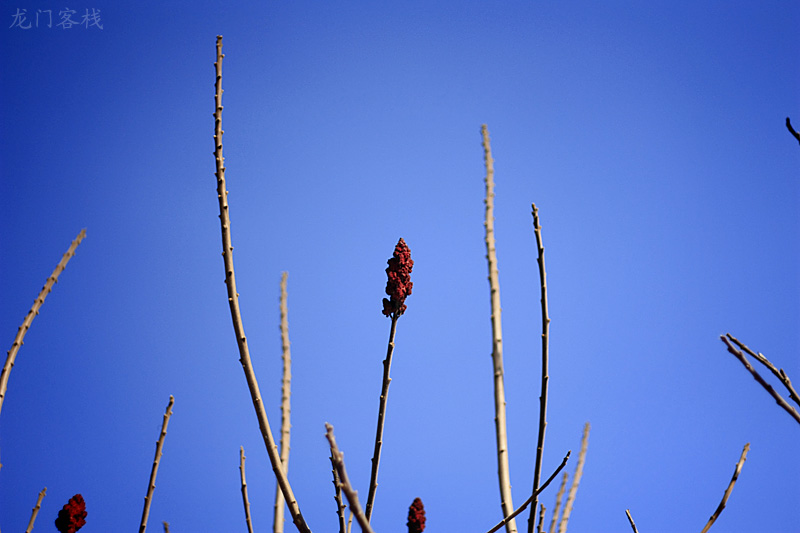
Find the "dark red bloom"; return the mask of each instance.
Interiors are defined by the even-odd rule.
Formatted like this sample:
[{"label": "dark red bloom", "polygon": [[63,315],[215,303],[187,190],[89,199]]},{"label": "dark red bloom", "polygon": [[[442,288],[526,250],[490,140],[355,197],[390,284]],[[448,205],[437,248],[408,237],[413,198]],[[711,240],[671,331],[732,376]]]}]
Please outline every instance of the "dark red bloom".
[{"label": "dark red bloom", "polygon": [[407,524],[409,533],[420,533],[424,532],[426,520],[424,507],[420,498],[415,498],[415,499],[409,508],[408,520]]},{"label": "dark red bloom", "polygon": [[81,494],[76,494],[67,503],[58,514],[55,525],[59,532],[64,533],[75,533],[86,524],[85,519],[87,515],[85,503]]},{"label": "dark red bloom", "polygon": [[388,278],[385,293],[391,297],[389,299],[383,298],[383,314],[388,317],[393,314],[397,317],[403,314],[407,307],[404,303],[406,297],[411,294],[412,290],[413,284],[410,280],[410,276],[414,263],[410,255],[410,250],[402,238],[400,238],[393,253],[393,257],[387,261],[389,266],[386,270]]}]

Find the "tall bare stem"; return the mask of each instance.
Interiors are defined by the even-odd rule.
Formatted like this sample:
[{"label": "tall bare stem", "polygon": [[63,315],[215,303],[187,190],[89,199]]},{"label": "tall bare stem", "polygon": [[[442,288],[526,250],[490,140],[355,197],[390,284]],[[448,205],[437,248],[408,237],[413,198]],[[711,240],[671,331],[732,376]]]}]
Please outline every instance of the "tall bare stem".
[{"label": "tall bare stem", "polygon": [[383,364],[384,369],[383,374],[382,390],[380,395],[378,419],[372,464],[369,490],[365,514],[367,521],[370,521],[377,488],[377,480],[382,444],[382,438],[384,427],[389,385],[391,381],[390,372],[392,356],[395,345],[396,326],[399,315],[393,314],[391,318],[391,324],[386,358],[384,359]]},{"label": "tall bare stem", "polygon": [[[541,337],[542,345],[542,355],[541,386],[539,420],[536,456],[535,461],[533,485],[532,493],[536,493],[540,482],[544,442],[545,438],[549,375],[549,327],[550,321],[548,312],[546,274],[544,256],[544,250],[537,206],[532,203],[532,215],[538,253],[538,264],[541,292],[541,299],[542,333]],[[528,533],[533,533],[537,500],[535,497],[530,512],[528,523]]]},{"label": "tall bare stem", "polygon": [[37,315],[47,296],[51,291],[54,284],[57,283],[59,276],[73,255],[77,247],[86,235],[86,230],[82,229],[60,261],[40,292],[30,310],[18,330],[11,348],[7,353],[7,358],[0,374],[0,411],[1,411],[6,393],[10,372],[14,365],[17,354],[23,343],[24,337],[30,327],[35,316]]},{"label": "tall bare stem", "polygon": [[241,489],[246,522],[248,533],[253,533],[252,521],[251,519],[250,506],[247,488],[245,469],[245,460],[246,458],[244,453],[243,446],[240,446],[240,467]]},{"label": "tall bare stem", "polygon": [[222,140],[223,131],[222,126],[222,62],[224,55],[222,51],[222,36],[217,36],[216,46],[217,50],[215,66],[216,71],[215,94],[215,132],[214,136],[218,201],[219,199],[224,264],[226,276],[225,280],[234,330],[240,355],[240,359],[249,389],[261,432],[274,473],[286,501],[295,526],[302,533],[311,533],[301,513],[286,475],[283,470],[280,456],[268,420],[253,367],[245,334],[239,305],[234,272],[229,209],[227,198]]},{"label": "tall bare stem", "polygon": [[[494,183],[493,176],[494,172],[488,128],[485,124],[481,126],[486,171],[485,224],[485,240],[487,251],[491,304],[491,319],[493,339],[492,355],[494,375],[494,393],[496,438],[498,462],[498,475],[502,509],[504,517],[509,517],[514,509],[511,493],[511,488],[507,438],[506,408],[504,380],[500,295],[494,229]],[[507,533],[516,533],[517,529],[515,519],[505,523]]]},{"label": "tall bare stem", "polygon": [[157,472],[162,454],[163,445],[167,431],[168,422],[172,414],[172,408],[174,404],[174,398],[171,394],[164,416],[160,436],[157,442],[154,460],[151,470],[147,493],[145,499],[141,521],[139,529],[139,533],[145,533],[153,494],[155,487],[155,483]]},{"label": "tall bare stem", "polygon": [[35,521],[35,520],[41,507],[41,504],[46,493],[47,488],[45,486],[39,494],[36,504],[32,510],[32,514],[27,527],[24,533],[32,533]]},{"label": "tall bare stem", "polygon": [[[280,311],[280,326],[282,345],[283,375],[282,386],[280,455],[284,473],[288,475],[288,466],[290,447],[290,430],[291,426],[290,419],[291,406],[290,402],[291,392],[291,356],[288,325],[287,283],[288,273],[283,271],[281,280]],[[274,533],[284,533],[284,516],[285,500],[279,486],[276,491],[274,511]]]}]

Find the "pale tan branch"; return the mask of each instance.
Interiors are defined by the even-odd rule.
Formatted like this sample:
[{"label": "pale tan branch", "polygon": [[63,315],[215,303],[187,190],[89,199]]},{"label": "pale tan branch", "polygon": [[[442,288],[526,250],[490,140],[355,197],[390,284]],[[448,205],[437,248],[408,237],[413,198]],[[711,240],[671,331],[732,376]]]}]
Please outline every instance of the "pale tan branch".
[{"label": "pale tan branch", "polygon": [[638,530],[635,524],[629,509],[626,509],[626,514],[630,524],[634,533],[638,533]]},{"label": "pale tan branch", "polygon": [[557,527],[559,522],[563,497],[566,491],[566,486],[569,475],[565,470],[559,489],[557,493],[549,530],[550,533],[557,533]]},{"label": "pale tan branch", "polygon": [[558,468],[550,476],[540,487],[537,492],[530,497],[517,509],[507,517],[492,528],[486,533],[493,533],[497,531],[505,525],[516,516],[526,509],[525,508],[543,491],[566,465],[572,451],[568,451]]},{"label": "pale tan branch", "polygon": [[47,296],[51,291],[53,286],[57,281],[61,273],[66,267],[69,261],[74,254],[77,247],[85,237],[86,230],[82,229],[70,246],[44,285],[18,330],[11,348],[7,353],[7,358],[0,374],[0,412],[2,408],[7,389],[10,372],[14,365],[17,354],[23,343],[23,340],[35,317],[37,315]]},{"label": "pale tan branch", "polygon": [[543,533],[543,526],[545,515],[546,509],[544,505],[540,503],[540,510],[538,522],[537,533]]},{"label": "pale tan branch", "polygon": [[800,406],[800,396],[794,388],[789,378],[783,369],[779,369],[766,358],[762,353],[753,351],[751,349],[729,333],[725,335],[741,349],[753,357],[772,372],[783,384],[786,389],[788,390],[790,399],[794,401],[794,403]]},{"label": "pale tan branch", "polygon": [[154,460],[151,470],[148,487],[146,495],[139,529],[139,533],[145,533],[151,504],[155,486],[156,477],[161,458],[164,441],[166,436],[168,423],[172,413],[172,408],[174,404],[174,397],[170,395],[169,403],[164,414],[160,436],[157,442]]},{"label": "pale tan branch", "polygon": [[[498,463],[498,476],[503,516],[509,518],[514,508],[512,500],[508,451],[503,359],[500,297],[494,228],[494,170],[488,128],[484,123],[481,130],[486,171],[485,184],[486,188],[485,205],[485,238],[489,276],[491,309],[492,339],[492,355],[494,378],[494,392],[496,439]],[[516,533],[517,527],[514,518],[504,522],[507,533]]]},{"label": "pale tan branch", "polygon": [[[579,484],[581,479],[588,445],[588,439],[591,425],[587,422],[584,427],[582,438],[581,447],[572,481],[559,526],[558,533],[566,533],[568,521],[571,514]],[[550,533],[556,533],[554,530]]]},{"label": "pale tan branch", "polygon": [[361,508],[358,498],[357,491],[353,489],[346,471],[343,452],[339,451],[335,439],[333,426],[326,422],[326,436],[330,445],[332,459],[339,478],[339,482],[343,491],[349,502],[351,513],[355,515],[356,520],[362,528],[362,532],[367,533],[374,533],[366,517]]},{"label": "pale tan branch", "polygon": [[728,500],[744,464],[749,449],[750,443],[746,443],[743,449],[739,460],[736,465],[734,473],[719,505],[710,518],[708,522],[702,530],[701,533],[706,533],[714,523],[725,507]]},{"label": "pale tan branch", "polygon": [[[290,432],[291,424],[290,420],[291,406],[291,354],[288,327],[287,283],[288,273],[283,271],[280,286],[280,326],[282,345],[283,377],[282,384],[280,455],[284,474],[288,476],[288,466],[290,447]],[[276,490],[273,527],[275,533],[284,533],[284,521],[285,501],[279,485]]]},{"label": "pale tan branch", "polygon": [[45,486],[39,494],[36,504],[32,510],[32,514],[27,527],[24,533],[32,533],[35,521],[35,520],[41,507],[41,504],[46,493],[47,488]]},{"label": "pale tan branch", "polygon": [[374,450],[372,461],[370,482],[365,514],[367,521],[371,521],[371,516],[378,483],[377,480],[381,451],[386,409],[388,397],[388,391],[391,380],[390,371],[393,352],[395,345],[396,324],[400,315],[393,313],[391,316],[391,324],[386,358],[383,362],[383,372],[382,389],[379,401],[379,409]]},{"label": "pale tan branch", "polygon": [[785,410],[800,424],[800,413],[791,405],[768,383],[762,377],[753,367],[742,352],[734,347],[728,337],[723,335],[719,338],[728,346],[728,351],[736,357],[745,367],[749,371],[753,377],[776,401],[781,407]]},{"label": "pale tan branch", "polygon": [[240,464],[239,466],[241,482],[241,490],[248,533],[253,533],[252,521],[251,519],[250,506],[247,488],[245,469],[245,460],[246,458],[244,453],[243,446],[240,446]]},{"label": "pale tan branch", "polygon": [[223,134],[222,125],[222,61],[224,57],[222,50],[222,36],[217,36],[215,99],[215,132],[214,136],[217,186],[219,204],[226,286],[233,325],[242,365],[261,432],[274,473],[286,501],[295,526],[302,533],[310,533],[310,529],[305,522],[286,475],[283,470],[281,459],[271,430],[251,359],[241,316],[233,264],[233,249],[230,226],[230,218],[226,186],[222,139]]},{"label": "pale tan branch", "polygon": [[[546,418],[548,393],[549,375],[549,326],[550,322],[548,308],[546,276],[543,241],[537,206],[531,203],[533,223],[537,246],[538,256],[537,260],[540,280],[542,328],[541,342],[542,340],[542,359],[540,404],[538,434],[532,493],[536,493],[541,477],[542,461],[546,427],[547,423]],[[533,533],[537,499],[534,498],[528,522],[528,533]]]}]

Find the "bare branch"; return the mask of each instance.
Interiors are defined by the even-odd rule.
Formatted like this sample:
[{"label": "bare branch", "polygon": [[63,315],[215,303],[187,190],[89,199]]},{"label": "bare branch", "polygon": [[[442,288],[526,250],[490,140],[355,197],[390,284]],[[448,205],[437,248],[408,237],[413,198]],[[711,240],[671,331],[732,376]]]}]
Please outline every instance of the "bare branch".
[{"label": "bare branch", "polygon": [[[571,485],[564,508],[562,517],[559,526],[558,533],[566,533],[568,521],[570,516],[582,474],[584,464],[588,445],[588,440],[590,428],[590,424],[587,422],[584,427],[582,438],[581,447]],[[556,533],[554,530],[550,533]]]},{"label": "bare branch", "polygon": [[[486,186],[485,207],[485,240],[487,251],[491,304],[491,317],[493,340],[493,348],[492,355],[494,375],[494,393],[496,436],[498,463],[498,474],[502,509],[504,517],[509,517],[514,508],[512,499],[508,453],[506,413],[502,343],[501,312],[495,238],[494,233],[494,183],[493,176],[494,172],[488,128],[485,124],[481,126],[486,172],[485,182]],[[516,533],[517,529],[515,520],[511,519],[505,522],[507,533]]]},{"label": "bare branch", "polygon": [[[538,266],[541,291],[542,339],[542,359],[540,404],[538,433],[532,493],[536,493],[541,477],[541,472],[545,434],[549,376],[548,372],[549,358],[549,326],[550,322],[547,301],[547,293],[546,274],[544,256],[544,250],[537,206],[532,203],[532,215],[538,253]],[[537,499],[534,498],[530,511],[528,523],[528,533],[533,533]]]},{"label": "bare branch", "polygon": [[530,497],[517,509],[507,517],[487,532],[488,533],[492,533],[496,532],[524,510],[542,491],[546,489],[551,482],[566,465],[572,451],[568,451],[558,468],[550,476],[540,487],[537,492]]},{"label": "bare branch", "polygon": [[719,505],[701,532],[702,533],[706,533],[714,523],[725,507],[728,500],[746,459],[746,456],[749,450],[750,443],[746,443],[743,449],[739,460],[736,465],[734,473]]},{"label": "bare branch", "polygon": [[334,427],[326,422],[326,436],[329,442],[331,450],[331,455],[334,465],[339,477],[341,487],[345,494],[350,504],[350,508],[360,526],[365,533],[374,533],[366,517],[362,511],[358,498],[357,492],[350,483],[346,470],[344,462],[343,454],[337,447],[334,434]]},{"label": "bare branch", "polygon": [[[280,286],[281,293],[280,298],[280,327],[282,343],[283,378],[282,382],[281,425],[280,455],[284,474],[288,476],[288,465],[290,448],[291,378],[291,355],[288,326],[287,281],[288,273],[283,271]],[[273,527],[275,533],[284,533],[284,513],[285,501],[283,495],[278,485],[275,498]]]},{"label": "bare branch", "polygon": [[47,488],[45,486],[39,494],[36,504],[32,510],[32,514],[27,527],[24,533],[32,533],[35,521],[35,520],[41,507],[41,504],[46,493]]},{"label": "bare branch", "polygon": [[389,338],[386,357],[383,362],[383,374],[382,389],[379,401],[379,409],[378,418],[372,463],[369,489],[365,515],[367,521],[370,521],[377,488],[377,478],[380,459],[388,393],[389,386],[391,381],[390,372],[392,356],[395,345],[395,337],[397,321],[400,315],[392,314]]},{"label": "bare branch", "polygon": [[216,48],[217,52],[215,66],[216,72],[215,95],[215,131],[214,135],[217,185],[218,198],[219,202],[224,264],[226,277],[225,279],[231,316],[242,365],[261,432],[274,473],[286,501],[295,526],[302,533],[310,533],[282,466],[281,459],[271,430],[251,359],[243,325],[235,279],[233,259],[233,249],[230,226],[230,217],[226,186],[222,139],[222,61],[224,57],[222,53],[222,36],[217,36]]},{"label": "bare branch", "polygon": [[543,524],[545,516],[546,509],[544,505],[540,503],[540,510],[538,522],[537,533],[543,533]]},{"label": "bare branch", "polygon": [[794,388],[789,378],[783,370],[776,367],[762,354],[759,352],[755,352],[729,333],[725,335],[744,351],[752,356],[771,371],[783,384],[789,392],[790,399],[792,399],[800,407],[800,397]]},{"label": "bare branch", "polygon": [[728,351],[734,355],[741,362],[754,378],[776,401],[781,407],[785,410],[800,424],[800,413],[781,396],[774,389],[771,385],[767,383],[753,367],[742,352],[735,348],[727,336],[720,336],[721,340],[727,345]]},{"label": "bare branch", "polygon": [[162,522],[164,529],[164,533],[169,533],[169,523],[165,521]]},{"label": "bare branch", "polygon": [[74,254],[77,247],[85,237],[87,231],[83,228],[72,243],[46,282],[18,330],[11,348],[7,353],[7,358],[0,374],[0,411],[1,411],[7,389],[10,372],[14,365],[17,354],[23,343],[24,337],[31,325],[33,320],[38,313],[46,297],[51,291],[53,286],[71,258]]},{"label": "bare branch", "polygon": [[154,460],[151,471],[148,487],[146,495],[139,529],[139,533],[145,533],[154,491],[156,477],[162,453],[163,446],[167,430],[168,423],[172,413],[172,408],[174,404],[174,397],[170,395],[169,403],[164,414],[160,436],[157,442]]},{"label": "bare branch", "polygon": [[[333,482],[335,489],[335,494],[334,498],[337,504],[337,514],[339,521],[339,533],[346,533],[347,528],[346,524],[344,511],[346,506],[343,502],[342,497],[341,482],[336,467],[335,459],[332,455],[330,458],[332,466]],[[351,522],[352,520],[352,511],[351,513]]]},{"label": "bare branch", "polygon": [[253,531],[247,487],[245,471],[245,460],[246,458],[244,453],[243,446],[240,446],[240,467],[241,489],[248,533],[253,533]]},{"label": "bare branch", "polygon": [[792,127],[789,116],[786,119],[786,126],[790,133],[800,142],[800,133],[799,133]]},{"label": "bare branch", "polygon": [[634,533],[638,533],[638,530],[635,524],[629,509],[626,509],[626,514],[630,524]]},{"label": "bare branch", "polygon": [[566,486],[569,475],[566,471],[563,474],[562,481],[556,496],[555,504],[549,530],[550,533],[557,533],[557,527],[560,519],[561,507],[563,496],[566,490]]}]

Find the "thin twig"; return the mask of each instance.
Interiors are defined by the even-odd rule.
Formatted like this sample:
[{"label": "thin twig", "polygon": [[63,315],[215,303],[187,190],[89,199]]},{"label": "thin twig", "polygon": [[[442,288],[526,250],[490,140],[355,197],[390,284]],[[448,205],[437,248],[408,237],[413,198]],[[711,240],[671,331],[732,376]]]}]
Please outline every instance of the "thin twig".
[{"label": "thin twig", "polygon": [[[502,509],[504,517],[510,517],[513,509],[508,452],[506,413],[502,341],[501,311],[494,227],[494,172],[488,128],[484,123],[481,130],[486,172],[485,183],[486,187],[485,206],[485,238],[489,275],[493,345],[492,354],[494,377],[494,393],[496,437],[498,464],[498,475]],[[515,520],[511,519],[505,522],[507,533],[516,533],[517,529]]]},{"label": "thin twig", "polygon": [[[332,466],[333,482],[335,489],[335,493],[334,498],[337,505],[337,514],[339,522],[339,533],[345,533],[347,528],[346,524],[344,511],[346,507],[342,499],[341,483],[339,477],[336,467],[336,463],[332,454],[330,458]],[[352,512],[351,514],[351,520],[352,518]]]},{"label": "thin twig", "polygon": [[165,521],[163,521],[164,533],[169,533],[169,523]]},{"label": "thin twig", "polygon": [[774,389],[769,383],[767,383],[753,367],[742,352],[734,347],[728,337],[724,336],[719,337],[728,346],[728,351],[734,355],[745,367],[759,384],[772,396],[781,407],[785,410],[800,424],[800,413],[792,406],[778,393]]},{"label": "thin twig", "polygon": [[569,472],[564,472],[564,475],[561,479],[561,485],[556,493],[556,503],[553,509],[553,516],[550,520],[550,533],[555,533],[558,529],[558,521],[561,516],[561,502],[567,489],[567,481],[569,478]]},{"label": "thin twig", "polygon": [[568,451],[558,468],[550,476],[540,487],[537,492],[530,497],[517,509],[491,529],[486,533],[494,533],[505,525],[524,510],[533,500],[539,494],[543,491],[566,465],[572,451]]},{"label": "thin twig", "polygon": [[626,509],[626,514],[630,524],[634,533],[638,533],[638,530],[635,524],[629,509]]},{"label": "thin twig", "polygon": [[240,446],[240,466],[239,464],[241,483],[241,489],[248,533],[253,533],[253,531],[247,487],[245,471],[245,460],[246,458],[244,453],[243,446]]},{"label": "thin twig", "polygon": [[39,494],[36,504],[32,510],[32,514],[27,527],[24,533],[31,533],[33,530],[35,520],[41,507],[41,504],[46,493],[47,488],[45,486]]},{"label": "thin twig", "polygon": [[154,460],[151,470],[147,493],[144,502],[143,512],[139,529],[139,533],[145,533],[153,494],[155,487],[156,476],[162,454],[163,445],[167,431],[168,422],[172,414],[172,408],[174,404],[174,397],[170,395],[169,403],[164,414],[160,436],[157,442]]},{"label": "thin twig", "polygon": [[7,353],[7,358],[0,374],[0,411],[1,411],[6,393],[10,372],[14,365],[17,354],[23,343],[24,337],[31,325],[33,320],[38,313],[46,297],[51,291],[53,286],[71,258],[74,254],[77,247],[86,235],[86,230],[82,229],[76,238],[72,243],[46,282],[18,330],[11,348]]},{"label": "thin twig", "polygon": [[214,135],[217,185],[218,198],[219,202],[224,264],[226,276],[225,280],[233,325],[242,365],[261,432],[274,473],[286,501],[295,526],[302,533],[311,533],[301,513],[286,475],[283,470],[280,456],[271,430],[258,385],[251,359],[241,316],[235,279],[233,260],[233,250],[230,227],[230,218],[225,179],[225,172],[222,141],[222,58],[222,36],[217,36],[216,46],[217,50],[215,66],[216,72],[215,95],[215,131]]},{"label": "thin twig", "polygon": [[[539,422],[532,494],[536,492],[541,478],[541,473],[544,443],[545,438],[549,375],[548,371],[549,361],[549,326],[550,322],[548,310],[546,276],[544,256],[544,250],[537,206],[532,203],[532,215],[538,253],[538,266],[541,290],[542,340],[542,365]],[[537,499],[534,498],[528,522],[528,533],[533,533]]]},{"label": "thin twig", "polygon": [[[290,448],[291,378],[291,355],[288,326],[287,281],[288,273],[283,271],[280,286],[280,326],[282,345],[283,377],[282,384],[280,454],[284,474],[288,476],[288,465]],[[276,490],[273,527],[275,533],[284,533],[284,522],[285,500],[279,486]]]},{"label": "thin twig", "polygon": [[386,406],[388,398],[388,391],[391,380],[390,373],[391,363],[395,342],[396,324],[400,315],[393,313],[391,316],[391,322],[389,338],[386,357],[383,362],[383,375],[382,388],[379,403],[379,409],[378,418],[372,463],[370,482],[365,514],[367,521],[370,521],[377,488],[377,479],[382,443],[382,439],[385,421]]},{"label": "thin twig", "polygon": [[540,503],[540,510],[537,531],[537,533],[543,533],[543,524],[545,516],[546,509],[544,505]]},{"label": "thin twig", "polygon": [[[558,533],[566,533],[568,521],[571,514],[579,484],[581,479],[588,445],[588,439],[591,425],[587,422],[584,427],[582,438],[581,447],[572,481],[559,526]],[[556,533],[554,529],[551,533]]]},{"label": "thin twig", "polygon": [[326,436],[330,445],[332,458],[339,477],[339,482],[349,502],[351,511],[355,516],[356,520],[362,528],[362,532],[369,533],[374,533],[365,515],[362,511],[358,498],[357,492],[350,483],[345,467],[343,453],[338,449],[335,439],[333,426],[326,422]]},{"label": "thin twig", "polygon": [[786,126],[790,133],[800,142],[800,133],[799,133],[792,127],[789,116],[786,119]]},{"label": "thin twig", "polygon": [[794,388],[789,378],[786,374],[783,369],[779,369],[767,359],[764,355],[759,352],[755,352],[729,333],[725,335],[743,350],[769,369],[783,384],[789,392],[789,397],[800,407],[800,396]]},{"label": "thin twig", "polygon": [[734,473],[719,505],[701,532],[702,533],[706,533],[716,520],[725,507],[728,500],[746,459],[746,456],[749,450],[750,443],[746,443],[743,449],[739,460],[736,465]]}]

